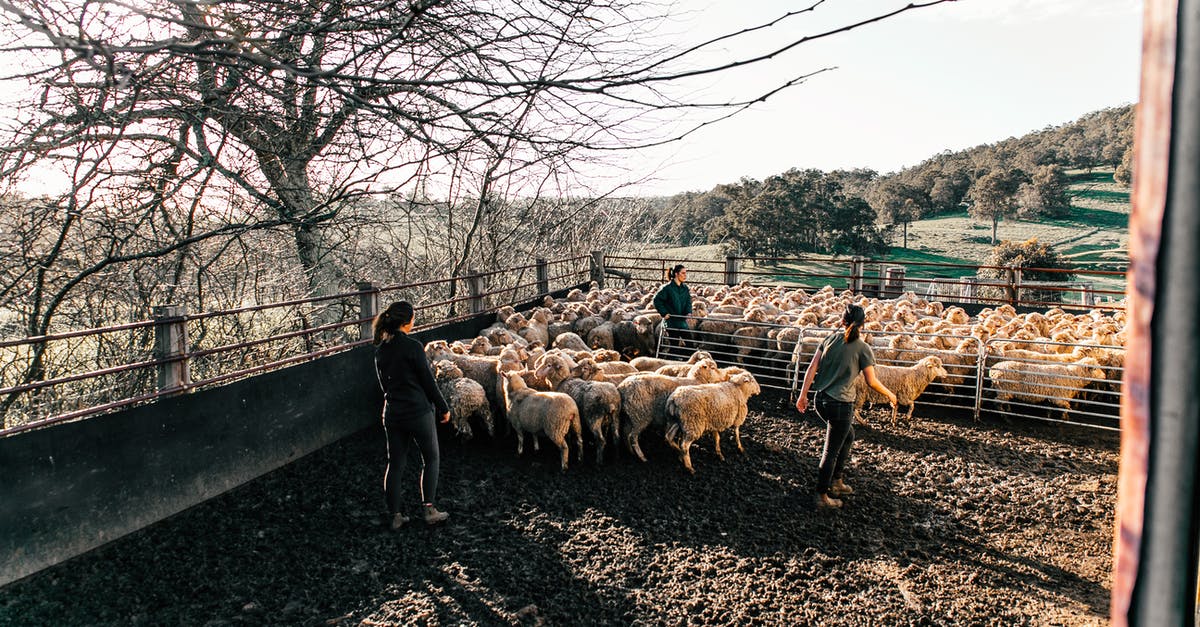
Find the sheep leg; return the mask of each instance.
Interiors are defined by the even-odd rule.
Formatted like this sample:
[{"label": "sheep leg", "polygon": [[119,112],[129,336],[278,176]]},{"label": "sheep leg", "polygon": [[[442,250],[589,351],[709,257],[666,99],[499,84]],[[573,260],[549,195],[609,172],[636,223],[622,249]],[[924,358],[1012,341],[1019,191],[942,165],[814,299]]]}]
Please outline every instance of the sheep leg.
[{"label": "sheep leg", "polygon": [[517,442],[517,455],[521,456],[523,452],[524,433],[520,430],[516,430]]},{"label": "sheep leg", "polygon": [[680,446],[676,443],[675,438],[679,430],[679,425],[676,423],[672,423],[665,432],[664,439],[669,446],[678,451]]},{"label": "sheep leg", "polygon": [[604,424],[600,421],[594,421],[589,425],[589,429],[595,439],[597,452],[597,457],[596,462],[600,466],[603,462],[605,443]]},{"label": "sheep leg", "polygon": [[744,448],[741,441],[740,436],[740,426],[734,426],[734,436],[736,445],[739,453],[744,453]]},{"label": "sheep leg", "polygon": [[725,459],[721,450],[720,445],[720,431],[713,431],[714,441],[714,449],[716,454],[721,461],[724,461]]},{"label": "sheep leg", "polygon": [[642,452],[639,445],[638,440],[641,430],[635,426],[632,426],[629,433],[626,435],[627,445],[630,451],[638,457],[640,461],[645,462],[646,458]]},{"label": "sheep leg", "polygon": [[568,468],[569,456],[569,449],[565,437],[560,436],[552,439],[553,443],[557,446],[560,452],[561,460],[561,471],[565,472]]},{"label": "sheep leg", "polygon": [[619,420],[617,416],[610,416],[608,426],[611,433],[611,440],[614,445],[614,457],[619,456],[620,431],[619,426]]},{"label": "sheep leg", "polygon": [[489,437],[494,437],[495,433],[495,427],[493,417],[490,408],[486,407],[482,410],[482,415],[485,426],[486,426]]},{"label": "sheep leg", "polygon": [[906,416],[906,421],[911,424],[912,421],[912,415],[915,408],[915,401],[910,404]]},{"label": "sheep leg", "polygon": [[685,467],[690,473],[694,475],[695,471],[692,465],[690,457],[690,448],[695,439],[685,432],[680,443],[680,457]]}]

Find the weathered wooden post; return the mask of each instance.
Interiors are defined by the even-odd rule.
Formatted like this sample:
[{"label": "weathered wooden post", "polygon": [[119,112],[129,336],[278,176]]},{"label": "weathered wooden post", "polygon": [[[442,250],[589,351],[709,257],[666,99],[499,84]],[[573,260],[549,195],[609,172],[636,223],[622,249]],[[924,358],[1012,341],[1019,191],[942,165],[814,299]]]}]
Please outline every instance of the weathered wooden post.
[{"label": "weathered wooden post", "polygon": [[901,295],[904,291],[906,268],[899,266],[891,266],[885,269],[885,277],[881,298],[895,298]]},{"label": "weathered wooden post", "polygon": [[724,281],[727,286],[736,286],[739,282],[740,265],[739,258],[734,255],[727,255],[725,260]]},{"label": "weathered wooden post", "polygon": [[860,256],[854,256],[851,260],[850,285],[850,290],[856,294],[861,294],[863,289],[863,284],[865,264],[865,259]]},{"label": "weathered wooden post", "polygon": [[1094,291],[1094,287],[1092,282],[1085,282],[1081,284],[1081,304],[1086,307],[1093,307],[1096,303],[1096,299]]},{"label": "weathered wooden post", "polygon": [[1006,268],[1007,283],[1006,290],[1008,303],[1015,308],[1019,301],[1022,276],[1022,272],[1020,268],[1015,266],[1010,266]]},{"label": "weathered wooden post", "polygon": [[369,340],[373,338],[372,323],[374,317],[380,312],[380,293],[372,281],[356,282],[355,288],[360,294],[360,313],[359,340]]},{"label": "weathered wooden post", "polygon": [[478,273],[474,270],[469,270],[464,278],[468,286],[469,300],[469,309],[471,313],[480,313],[486,310],[486,306],[484,293],[486,290],[486,277]]},{"label": "weathered wooden post", "polygon": [[591,281],[594,281],[600,288],[604,288],[604,277],[605,257],[603,251],[591,251],[590,271],[591,277]]},{"label": "weathered wooden post", "polygon": [[536,277],[538,294],[547,294],[550,292],[549,285],[549,277],[547,260],[543,258],[536,258]]},{"label": "weathered wooden post", "polygon": [[155,360],[165,360],[157,366],[157,387],[160,392],[183,391],[190,382],[190,372],[187,356],[186,308],[178,305],[156,306],[153,311],[155,323],[155,343],[154,356]]}]

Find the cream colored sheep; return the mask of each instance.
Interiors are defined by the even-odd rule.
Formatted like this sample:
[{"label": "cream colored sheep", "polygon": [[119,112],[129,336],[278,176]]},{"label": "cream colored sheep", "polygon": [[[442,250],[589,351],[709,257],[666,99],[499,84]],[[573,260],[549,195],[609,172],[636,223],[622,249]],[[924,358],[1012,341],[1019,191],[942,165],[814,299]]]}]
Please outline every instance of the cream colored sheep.
[{"label": "cream colored sheep", "polygon": [[1094,357],[1085,357],[1077,362],[1068,364],[1047,363],[1039,364],[1017,361],[1001,361],[990,369],[988,374],[991,385],[996,394],[996,400],[1004,406],[1011,400],[1033,403],[1047,402],[1063,409],[1063,420],[1069,419],[1072,400],[1091,383],[1104,380],[1105,374]]},{"label": "cream colored sheep", "polygon": [[712,359],[702,359],[691,367],[687,377],[673,377],[652,373],[642,373],[631,376],[617,385],[621,398],[621,428],[628,448],[642,461],[646,459],[640,448],[638,441],[641,432],[651,425],[665,426],[665,405],[670,392],[683,385],[717,382],[726,377]]},{"label": "cream colored sheep", "polygon": [[[713,432],[715,454],[724,461],[720,446],[720,433],[732,426],[738,452],[745,452],[740,437],[740,428],[747,416],[749,398],[760,393],[760,387],[751,373],[743,371],[731,375],[729,381],[678,387],[668,397],[665,409],[669,424],[665,436],[667,443],[680,452],[681,461],[689,472],[695,473],[690,457],[690,445],[708,432]],[[680,442],[675,441],[678,434]]]},{"label": "cream colored sheep", "polygon": [[515,429],[518,441],[517,454],[521,455],[523,451],[524,434],[532,433],[534,450],[538,450],[538,431],[542,432],[558,447],[561,457],[561,470],[566,471],[568,467],[569,453],[567,437],[573,435],[578,455],[582,457],[582,438],[580,416],[575,402],[569,395],[558,392],[536,391],[528,388],[519,373],[509,373],[503,379],[503,391],[509,424]]},{"label": "cream colored sheep", "polygon": [[[875,374],[880,383],[896,395],[897,403],[891,407],[892,426],[897,424],[897,408],[901,405],[909,406],[905,418],[910,422],[915,405],[915,401],[933,380],[946,377],[947,373],[939,357],[931,355],[923,358],[914,364],[906,367],[875,365]],[[868,401],[875,403],[888,403],[887,398],[866,384],[865,376],[859,376],[854,381],[855,400],[853,404],[856,419],[862,422],[860,410],[863,404]]]},{"label": "cream colored sheep", "polygon": [[583,426],[591,433],[596,445],[596,464],[602,464],[607,440],[610,435],[614,445],[619,442],[620,395],[615,384],[596,379],[601,374],[592,359],[584,359],[574,366],[561,356],[549,356],[545,362],[541,372],[557,391],[568,394],[576,403]]}]

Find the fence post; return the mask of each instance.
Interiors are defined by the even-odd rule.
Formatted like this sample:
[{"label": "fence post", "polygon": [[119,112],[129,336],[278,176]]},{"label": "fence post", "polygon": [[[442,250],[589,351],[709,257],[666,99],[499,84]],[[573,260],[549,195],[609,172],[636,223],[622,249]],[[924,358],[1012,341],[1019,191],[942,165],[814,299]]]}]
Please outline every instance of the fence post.
[{"label": "fence post", "polygon": [[891,266],[886,269],[885,274],[885,278],[881,298],[895,298],[900,296],[904,291],[905,276],[906,270],[903,266]]},{"label": "fence post", "polygon": [[978,279],[975,277],[963,277],[959,280],[961,284],[960,299],[962,303],[973,304],[977,302],[978,290]]},{"label": "fence post", "polygon": [[187,337],[185,320],[186,308],[178,305],[155,306],[153,312],[155,323],[155,343],[154,356],[155,360],[170,360],[157,366],[157,388],[159,392],[180,391],[190,384],[190,371],[187,359]]},{"label": "fence post", "polygon": [[547,294],[550,292],[549,285],[549,277],[547,260],[543,258],[536,258],[536,277],[538,294]]},{"label": "fence post", "polygon": [[471,313],[480,313],[486,310],[485,299],[484,295],[486,283],[486,277],[478,273],[470,268],[464,278],[467,284],[469,296],[469,309]]},{"label": "fence post", "polygon": [[739,282],[740,263],[739,258],[733,255],[727,255],[725,260],[724,281],[727,286],[736,286]]},{"label": "fence post", "polygon": [[590,263],[591,281],[594,281],[600,288],[604,288],[604,277],[605,257],[603,251],[591,251],[591,259]]},{"label": "fence post", "polygon": [[374,284],[369,281],[355,283],[355,289],[360,292],[360,311],[359,340],[369,340],[373,338],[372,323],[374,317],[379,313],[380,293]]},{"label": "fence post", "polygon": [[863,257],[859,256],[854,256],[851,260],[851,281],[850,290],[856,294],[861,294],[863,287],[863,280],[865,261]]},{"label": "fence post", "polygon": [[1022,277],[1021,269],[1015,266],[1010,266],[1005,269],[1008,283],[1006,290],[1008,293],[1008,303],[1015,308],[1018,304]]},{"label": "fence post", "polygon": [[1082,283],[1081,298],[1081,304],[1088,307],[1095,306],[1096,302],[1093,285],[1091,282]]}]

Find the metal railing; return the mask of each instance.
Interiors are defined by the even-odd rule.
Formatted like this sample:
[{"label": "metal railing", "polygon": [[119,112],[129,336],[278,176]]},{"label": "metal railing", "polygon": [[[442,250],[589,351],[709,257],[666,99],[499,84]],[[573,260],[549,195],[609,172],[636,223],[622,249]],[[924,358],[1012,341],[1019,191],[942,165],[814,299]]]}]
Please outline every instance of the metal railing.
[{"label": "metal railing", "polygon": [[[916,400],[918,416],[923,408],[935,407],[945,411],[969,413],[976,419],[986,416],[1004,416],[1048,422],[1081,425],[1107,430],[1119,430],[1119,410],[1123,373],[1123,347],[1065,343],[1046,340],[1018,340],[998,339],[981,342],[968,336],[910,332],[870,332],[863,337],[872,344],[878,365],[909,367],[929,355],[939,356],[949,376],[933,381]],[[795,400],[805,371],[817,346],[833,329],[727,319],[686,317],[696,327],[683,333],[659,330],[656,356],[685,361],[697,350],[708,351],[721,366],[738,365],[754,373],[761,387],[786,393]],[[997,387],[988,370],[1001,361],[1015,362],[1009,372],[1023,379],[1026,385],[1038,385],[1038,400],[1014,399],[1002,406],[996,401]],[[1050,349],[1066,349],[1058,355],[1079,351],[1070,361],[1089,355],[1105,355],[1094,368],[1104,373],[1104,377],[1062,375],[1071,383],[1048,381],[1038,366],[1049,364],[1066,365]],[[1044,347],[1041,357],[1035,349],[1022,356],[1005,355],[994,348],[1002,342]],[[902,335],[912,339],[904,348],[890,349],[891,339]],[[964,340],[970,340],[968,348],[961,348]]]},{"label": "metal railing", "polygon": [[[728,256],[723,260],[610,255],[602,258],[603,267],[628,275],[631,280],[650,284],[665,282],[667,269],[681,262],[689,268],[689,284],[734,286],[746,281],[752,285],[787,285],[813,289],[829,285],[871,297],[894,298],[906,292],[957,304],[1009,305],[1044,309],[1056,306],[1115,310],[1124,309],[1125,271],[1051,268],[1027,268],[930,262],[881,261],[855,257],[832,259],[821,257],[750,257]],[[1064,281],[1027,280],[1031,276],[1064,276]]]},{"label": "metal railing", "polygon": [[465,320],[507,305],[516,306],[561,289],[585,283],[594,273],[591,257],[577,256],[487,272],[470,272],[461,277],[382,286],[361,282],[353,292],[191,314],[176,306],[156,307],[154,320],[0,342],[0,437],[69,421],[239,379],[370,343],[372,319],[380,309],[380,298],[405,299],[416,304],[418,331]]}]

